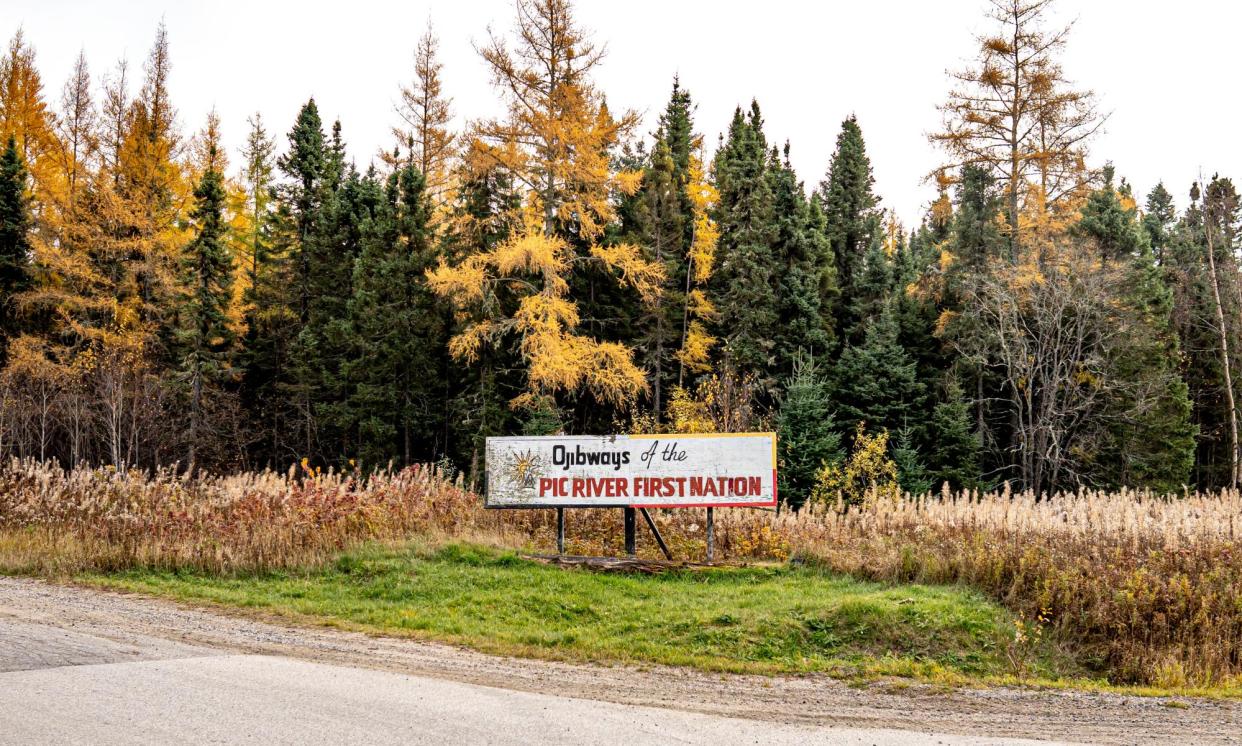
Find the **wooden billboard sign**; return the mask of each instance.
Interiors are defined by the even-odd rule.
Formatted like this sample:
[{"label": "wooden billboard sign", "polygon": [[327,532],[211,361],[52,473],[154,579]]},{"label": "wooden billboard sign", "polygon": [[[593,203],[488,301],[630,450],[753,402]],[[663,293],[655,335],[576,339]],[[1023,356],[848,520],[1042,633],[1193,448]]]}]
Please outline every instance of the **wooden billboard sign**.
[{"label": "wooden billboard sign", "polygon": [[486,439],[487,508],[611,507],[679,508],[696,507],[775,507],[777,499],[776,474],[776,437],[774,433],[742,433],[734,434],[496,437]]},{"label": "wooden billboard sign", "polygon": [[707,508],[707,559],[712,561],[714,541],[713,509],[717,507],[773,507],[777,506],[776,435],[772,433],[738,433],[734,434],[706,434],[510,437],[493,437],[486,440],[487,484],[485,506],[489,508],[556,508],[558,554],[564,554],[565,508],[625,508],[625,553],[635,555],[636,513],[641,513],[667,558],[673,558],[647,508]]}]

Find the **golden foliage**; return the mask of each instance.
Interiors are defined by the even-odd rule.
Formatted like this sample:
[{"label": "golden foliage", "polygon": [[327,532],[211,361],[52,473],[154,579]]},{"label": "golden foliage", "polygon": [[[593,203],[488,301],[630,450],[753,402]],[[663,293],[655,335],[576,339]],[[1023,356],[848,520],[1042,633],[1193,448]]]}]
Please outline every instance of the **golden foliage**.
[{"label": "golden foliage", "polygon": [[[645,259],[633,244],[600,245],[604,227],[616,219],[614,193],[631,194],[639,187],[641,173],[613,171],[610,152],[638,120],[632,112],[615,120],[588,75],[603,56],[575,24],[567,0],[519,0],[515,49],[496,36],[480,51],[508,105],[507,117],[479,122],[467,150],[466,166],[475,169],[503,168],[526,192],[518,220],[522,229],[492,249],[475,251],[453,266],[444,262],[426,275],[432,291],[454,302],[460,312],[471,306],[487,320],[469,325],[449,345],[455,358],[473,362],[485,344],[498,344],[511,331],[527,369],[527,398],[586,388],[601,402],[627,404],[646,388],[644,377],[627,346],[596,340],[580,334],[578,307],[568,296],[572,275],[579,266],[574,244],[650,303],[659,296],[664,268]],[[503,287],[516,305],[511,311],[495,301]]]},{"label": "golden foliage", "polygon": [[390,168],[397,168],[411,162],[425,178],[425,194],[433,201],[432,223],[437,226],[445,217],[452,184],[451,169],[458,147],[458,136],[449,129],[452,119],[452,98],[444,94],[441,74],[443,66],[438,57],[439,41],[430,23],[416,44],[413,83],[401,86],[396,112],[404,124],[391,128],[400,152],[382,151],[379,156]]},{"label": "golden foliage", "polygon": [[687,189],[692,207],[693,231],[688,253],[688,290],[685,300],[685,320],[682,343],[675,356],[684,370],[696,375],[710,372],[710,352],[719,340],[708,332],[706,322],[716,319],[716,309],[708,297],[706,287],[713,273],[719,230],[711,214],[719,198],[718,192],[704,170],[701,137],[696,137],[689,161]]},{"label": "golden foliage", "polygon": [[833,462],[825,464],[820,471],[811,495],[811,502],[823,505],[836,503],[859,504],[881,497],[895,499],[900,496],[901,490],[897,480],[897,466],[888,454],[889,433],[885,429],[873,435],[867,435],[864,423],[860,422],[857,427],[853,448],[849,457],[842,462]]},{"label": "golden foliage", "polygon": [[676,433],[716,433],[716,425],[709,410],[710,404],[710,392],[700,390],[703,399],[693,397],[686,388],[678,386],[673,389],[667,410],[669,431]]},{"label": "golden foliage", "polygon": [[694,228],[693,237],[689,255],[692,280],[695,284],[703,285],[709,280],[714,267],[715,253],[719,235],[718,228],[710,216],[719,198],[716,188],[707,177],[703,167],[701,153],[694,152],[690,158],[688,191],[693,209]]},{"label": "golden foliage", "polygon": [[708,332],[706,326],[696,319],[690,321],[683,344],[676,354],[679,362],[689,371],[694,374],[708,373],[711,369],[710,352],[718,340]]},{"label": "golden foliage", "polygon": [[650,306],[656,305],[660,301],[662,285],[666,276],[663,264],[644,258],[642,250],[636,245],[628,242],[610,245],[597,245],[590,248],[591,255],[603,261],[605,265],[618,272],[623,283],[635,289],[644,303]]}]

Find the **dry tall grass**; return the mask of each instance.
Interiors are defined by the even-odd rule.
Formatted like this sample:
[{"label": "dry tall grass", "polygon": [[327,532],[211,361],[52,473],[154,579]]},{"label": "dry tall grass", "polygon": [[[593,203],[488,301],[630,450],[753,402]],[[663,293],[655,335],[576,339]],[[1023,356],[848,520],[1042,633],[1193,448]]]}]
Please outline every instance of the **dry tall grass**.
[{"label": "dry tall grass", "polygon": [[359,475],[263,472],[189,479],[173,472],[118,471],[109,467],[67,471],[52,465],[16,460],[0,471],[0,571],[63,574],[87,570],[106,571],[139,567],[166,569],[190,568],[211,572],[240,572],[311,565],[361,541],[397,539],[416,533],[459,530],[476,500],[425,466],[363,478]]},{"label": "dry tall grass", "polygon": [[[1031,620],[1043,617],[1094,666],[1117,682],[1184,686],[1238,685],[1242,678],[1242,555],[1235,540],[1242,527],[1242,495],[1236,492],[1168,498],[1135,492],[1065,494],[1038,502],[1031,494],[998,493],[874,499],[845,511],[830,508],[782,514],[747,509],[717,510],[717,555],[732,560],[782,560],[792,557],[858,576],[881,580],[968,584],[982,590]],[[117,472],[108,468],[71,470],[16,460],[0,471],[0,571],[54,574],[139,567],[235,572],[303,566],[325,561],[340,550],[366,540],[392,540],[414,535],[460,537],[548,552],[554,541],[554,513],[546,510],[485,511],[478,497],[424,466],[366,477],[357,474],[265,473],[189,479],[170,473]],[[569,552],[620,553],[621,518],[619,510],[568,510]],[[705,547],[703,510],[658,511],[654,518],[679,558],[701,559]],[[655,543],[643,537],[640,551],[654,556]]]}]

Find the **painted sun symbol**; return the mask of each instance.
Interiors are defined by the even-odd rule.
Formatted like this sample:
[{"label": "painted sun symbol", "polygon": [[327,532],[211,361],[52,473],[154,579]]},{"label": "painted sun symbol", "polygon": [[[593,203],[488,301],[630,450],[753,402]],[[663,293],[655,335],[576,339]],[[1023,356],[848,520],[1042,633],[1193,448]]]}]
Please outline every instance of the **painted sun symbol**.
[{"label": "painted sun symbol", "polygon": [[529,450],[513,454],[510,458],[510,471],[516,483],[523,486],[532,486],[542,464],[540,456]]}]

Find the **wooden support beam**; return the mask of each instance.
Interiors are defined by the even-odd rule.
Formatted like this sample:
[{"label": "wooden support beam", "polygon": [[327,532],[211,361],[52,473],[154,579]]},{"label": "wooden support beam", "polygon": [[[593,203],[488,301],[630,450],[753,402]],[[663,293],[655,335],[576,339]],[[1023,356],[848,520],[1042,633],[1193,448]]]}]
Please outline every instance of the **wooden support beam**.
[{"label": "wooden support beam", "polygon": [[565,533],[565,511],[564,507],[557,507],[557,555],[564,555]]},{"label": "wooden support beam", "polygon": [[639,508],[647,524],[654,536],[661,550],[668,560],[673,560],[671,552],[667,546],[651,516],[646,508]]},{"label": "wooden support beam", "polygon": [[624,523],[625,553],[629,556],[636,556],[636,510],[632,507],[626,507],[624,510]]},{"label": "wooden support beam", "polygon": [[714,509],[711,507],[706,507],[706,558],[708,563],[712,563],[714,556]]}]

